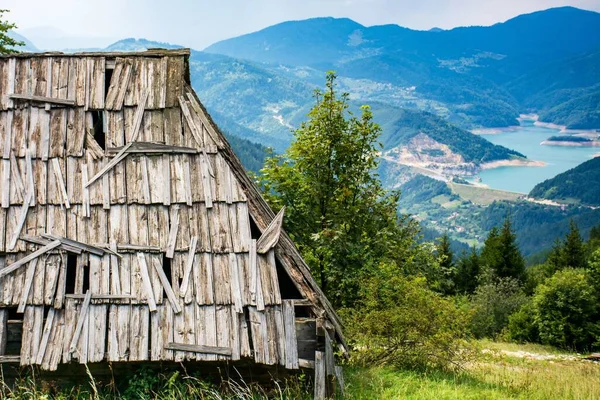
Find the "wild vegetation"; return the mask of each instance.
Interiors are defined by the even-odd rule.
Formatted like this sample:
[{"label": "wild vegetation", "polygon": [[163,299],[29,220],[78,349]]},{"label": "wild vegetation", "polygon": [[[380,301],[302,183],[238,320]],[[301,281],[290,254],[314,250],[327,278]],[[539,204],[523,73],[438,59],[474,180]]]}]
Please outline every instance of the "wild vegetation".
[{"label": "wild vegetation", "polygon": [[573,202],[578,202],[585,205],[594,206],[600,206],[600,158],[596,157],[583,163],[576,167],[541,183],[535,186],[529,194],[533,197],[560,201]]}]

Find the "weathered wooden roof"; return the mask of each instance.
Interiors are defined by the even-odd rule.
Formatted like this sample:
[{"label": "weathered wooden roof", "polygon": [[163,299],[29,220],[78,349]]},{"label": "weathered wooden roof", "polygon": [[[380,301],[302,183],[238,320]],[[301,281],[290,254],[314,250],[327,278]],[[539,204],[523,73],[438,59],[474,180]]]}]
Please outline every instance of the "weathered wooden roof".
[{"label": "weathered wooden roof", "polygon": [[[21,54],[0,59],[0,268],[0,325],[0,346],[3,316],[11,306],[24,314],[21,365],[40,364],[46,369],[55,369],[59,362],[79,361],[206,360],[252,358],[257,362],[297,368],[297,356],[285,342],[295,342],[293,297],[307,299],[323,328],[336,331],[340,343],[344,343],[339,319],[312,277],[302,257],[275,217],[220,131],[189,85],[188,49],[178,50],[152,50],[140,53]],[[295,288],[296,295],[280,291],[282,275],[287,275]]]}]

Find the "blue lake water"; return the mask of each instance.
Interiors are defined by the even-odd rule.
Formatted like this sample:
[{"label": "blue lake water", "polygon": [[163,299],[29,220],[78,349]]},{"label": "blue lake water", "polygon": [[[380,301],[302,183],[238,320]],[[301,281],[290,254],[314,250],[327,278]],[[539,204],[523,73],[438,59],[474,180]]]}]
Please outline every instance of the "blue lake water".
[{"label": "blue lake water", "polygon": [[588,160],[600,152],[600,147],[569,147],[540,145],[541,142],[558,133],[558,130],[534,126],[531,121],[523,121],[521,127],[514,131],[482,136],[491,142],[517,151],[525,155],[531,160],[542,161],[547,165],[543,167],[503,167],[482,171],[479,175],[481,182],[492,188],[524,193],[528,193],[535,185],[558,174],[574,167]]}]

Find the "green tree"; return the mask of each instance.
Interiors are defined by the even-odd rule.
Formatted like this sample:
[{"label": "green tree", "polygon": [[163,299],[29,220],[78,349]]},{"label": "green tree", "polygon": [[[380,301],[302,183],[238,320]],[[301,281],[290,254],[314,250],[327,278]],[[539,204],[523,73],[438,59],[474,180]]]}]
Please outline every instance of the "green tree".
[{"label": "green tree", "polygon": [[456,285],[456,289],[457,293],[472,294],[478,286],[478,279],[481,269],[479,256],[476,249],[473,247],[470,253],[463,252],[457,264],[455,281]]},{"label": "green tree", "polygon": [[439,238],[436,247],[436,255],[438,259],[439,267],[439,291],[443,294],[449,295],[450,294],[454,294],[455,289],[455,285],[454,281],[456,276],[456,272],[454,262],[454,255],[451,249],[450,240],[446,232],[442,237]]},{"label": "green tree", "polygon": [[368,106],[362,106],[359,118],[349,111],[348,94],[338,95],[335,73],[327,73],[326,90],[315,90],[316,103],[308,115],[309,119],[295,131],[293,143],[283,155],[268,158],[259,181],[270,204],[276,209],[286,206],[285,226],[296,242],[324,291],[336,306],[350,306],[357,300],[361,278],[374,271],[383,260],[393,260],[394,264],[405,271],[415,264],[417,224],[408,217],[398,217],[397,211],[398,193],[384,190],[378,177],[374,172],[378,165],[380,127],[373,122],[372,114]]},{"label": "green tree", "polygon": [[23,46],[24,44],[23,42],[17,41],[8,35],[8,31],[17,27],[15,24],[3,19],[3,14],[10,11],[5,9],[0,9],[0,54],[8,54],[17,52],[14,47]]},{"label": "green tree", "polygon": [[599,339],[598,313],[598,296],[585,270],[567,268],[558,272],[537,288],[533,298],[533,304],[536,323],[542,343],[566,348],[589,349]]},{"label": "green tree", "polygon": [[525,262],[516,242],[516,234],[513,232],[510,218],[506,216],[502,229],[492,228],[486,240],[481,254],[482,262],[487,269],[489,274],[498,278],[514,278],[522,281],[524,278],[525,266]]},{"label": "green tree", "polygon": [[587,263],[586,261],[585,246],[576,223],[571,218],[570,225],[570,229],[564,241],[562,253],[564,266],[574,268],[585,268]]}]

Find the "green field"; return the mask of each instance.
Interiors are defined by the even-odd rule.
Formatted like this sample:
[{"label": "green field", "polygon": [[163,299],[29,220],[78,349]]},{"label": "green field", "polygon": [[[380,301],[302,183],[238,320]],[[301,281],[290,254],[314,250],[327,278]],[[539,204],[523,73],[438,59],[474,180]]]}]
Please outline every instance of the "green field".
[{"label": "green field", "polygon": [[479,205],[488,205],[496,201],[514,201],[524,196],[522,194],[518,193],[480,187],[472,185],[468,185],[453,183],[448,183],[448,184],[452,191],[463,199]]}]

